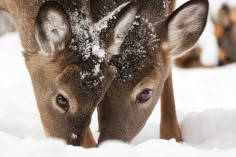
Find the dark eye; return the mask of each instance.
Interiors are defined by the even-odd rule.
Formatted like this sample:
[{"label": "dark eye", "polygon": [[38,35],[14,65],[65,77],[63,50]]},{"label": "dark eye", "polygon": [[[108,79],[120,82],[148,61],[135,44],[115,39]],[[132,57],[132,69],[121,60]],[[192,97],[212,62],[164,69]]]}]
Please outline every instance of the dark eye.
[{"label": "dark eye", "polygon": [[57,105],[65,111],[67,112],[69,109],[69,103],[67,99],[63,96],[60,94],[56,97],[56,101]]},{"label": "dark eye", "polygon": [[137,102],[140,103],[144,103],[148,101],[152,95],[152,90],[150,89],[145,89],[142,91],[143,92],[139,94],[137,98]]}]

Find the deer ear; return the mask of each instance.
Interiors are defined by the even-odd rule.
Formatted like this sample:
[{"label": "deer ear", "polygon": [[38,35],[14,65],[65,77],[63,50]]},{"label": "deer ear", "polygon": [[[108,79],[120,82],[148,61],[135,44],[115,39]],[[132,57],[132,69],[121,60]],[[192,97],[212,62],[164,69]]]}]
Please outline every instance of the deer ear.
[{"label": "deer ear", "polygon": [[109,46],[108,50],[109,54],[108,55],[108,59],[109,59],[114,55],[116,55],[120,53],[120,48],[125,39],[129,32],[132,26],[136,16],[138,10],[137,5],[132,3],[133,2],[129,2],[118,7],[116,10],[119,10],[119,13],[113,18],[111,19],[114,20],[115,18],[115,24],[113,28],[112,29],[112,40],[108,42],[110,43]]},{"label": "deer ear", "polygon": [[170,15],[167,22],[167,33],[168,31],[167,37],[168,37],[167,41],[168,42],[163,45],[164,49],[169,50],[172,55],[172,56],[176,57],[182,54],[190,49],[195,45],[202,33],[206,25],[208,15],[208,11],[209,7],[208,0],[191,0],[183,5]]},{"label": "deer ear", "polygon": [[222,27],[226,27],[230,25],[230,9],[228,5],[227,4],[223,4],[220,10],[219,9],[218,18],[219,20],[217,21],[219,25],[224,26]]},{"label": "deer ear", "polygon": [[58,51],[62,51],[65,47],[69,40],[71,32],[68,20],[65,13],[63,9],[57,2],[54,2],[50,1],[52,2],[47,2],[41,6],[35,25],[35,31],[36,35],[35,36],[38,44],[40,48],[40,53],[41,53],[48,56],[48,55],[52,55],[56,53]]}]

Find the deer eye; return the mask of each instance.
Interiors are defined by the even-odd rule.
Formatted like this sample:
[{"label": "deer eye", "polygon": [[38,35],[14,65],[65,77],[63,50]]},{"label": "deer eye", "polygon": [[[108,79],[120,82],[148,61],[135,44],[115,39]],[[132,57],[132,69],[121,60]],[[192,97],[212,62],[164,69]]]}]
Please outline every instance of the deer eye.
[{"label": "deer eye", "polygon": [[150,89],[145,89],[138,95],[137,100],[137,102],[140,103],[144,103],[148,101],[152,95],[152,90]]},{"label": "deer eye", "polygon": [[56,98],[56,102],[58,106],[66,112],[69,110],[69,102],[68,101],[63,95],[59,94]]}]

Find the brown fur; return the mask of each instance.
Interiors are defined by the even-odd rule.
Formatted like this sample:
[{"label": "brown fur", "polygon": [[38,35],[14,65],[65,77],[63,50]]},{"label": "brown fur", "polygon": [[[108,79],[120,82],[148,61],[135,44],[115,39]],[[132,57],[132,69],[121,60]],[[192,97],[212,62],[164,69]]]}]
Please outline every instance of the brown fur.
[{"label": "brown fur", "polygon": [[96,146],[96,141],[95,141],[92,133],[90,129],[88,129],[86,137],[84,142],[82,146],[85,148],[91,148]]},{"label": "brown fur", "polygon": [[[152,112],[159,98],[162,96],[161,107],[162,107],[161,138],[165,139],[176,138],[176,140],[181,141],[182,139],[175,111],[174,97],[171,80],[171,68],[171,51],[174,49],[168,45],[168,39],[167,34],[168,30],[167,25],[171,19],[175,17],[183,7],[187,7],[188,3],[168,17],[168,16],[172,11],[175,1],[149,0],[136,0],[137,3],[140,7],[137,15],[141,18],[136,21],[140,24],[131,29],[120,49],[121,54],[113,57],[111,62],[117,69],[118,73],[107,92],[103,100],[98,107],[98,114],[100,134],[98,143],[111,139],[121,140],[126,142],[130,142],[138,134],[145,124],[148,118]],[[91,6],[95,21],[100,19],[120,4],[128,1],[116,1],[102,0],[99,2],[95,0],[91,5]],[[151,97],[149,101],[143,104],[136,101],[136,97],[142,90],[142,88],[151,88],[153,97]],[[198,38],[200,34],[194,34],[187,38],[189,40],[179,47],[180,51],[189,49]],[[148,25],[155,23],[155,34],[160,41],[152,41],[151,33]],[[145,47],[146,54],[142,55],[135,51],[141,50],[140,45]],[[163,9],[163,2],[171,2],[167,7]],[[113,43],[109,42],[105,42],[107,48]],[[148,24],[141,20],[144,19],[149,22]],[[107,40],[110,41],[113,39],[109,36]],[[137,92],[140,89],[141,87],[141,91]]]},{"label": "brown fur", "polygon": [[[79,82],[80,70],[93,70],[86,65],[91,63],[89,60],[85,62],[81,62],[81,60],[76,58],[78,54],[68,50],[68,46],[64,49],[54,55],[49,56],[45,56],[39,53],[40,49],[35,37],[36,24],[36,20],[38,17],[39,11],[43,3],[43,0],[0,0],[0,8],[5,10],[10,13],[15,20],[18,31],[20,35],[22,45],[24,49],[24,53],[25,61],[31,77],[37,102],[41,118],[45,132],[48,136],[62,138],[66,140],[68,144],[77,145],[83,145],[87,147],[95,146],[96,144],[89,128],[92,114],[98,104],[102,98],[114,77],[114,69],[109,66],[104,60],[101,64],[101,70],[105,78],[95,87],[84,85],[84,82]],[[55,99],[58,94],[64,94],[64,92],[70,101],[70,109],[69,113],[63,113],[55,106]],[[70,2],[66,2],[59,0],[57,1],[67,10],[73,9]],[[81,4],[81,1],[74,0],[77,5]],[[96,56],[92,59],[96,60]],[[61,12],[63,15],[65,12]]]},{"label": "brown fur", "polygon": [[[40,1],[38,0],[1,0],[0,3],[0,8],[7,11],[12,15],[15,20],[18,31],[19,31],[22,45],[24,48],[26,52],[37,52],[39,49],[37,44],[35,40],[34,33],[34,23],[38,13],[38,11],[40,7]],[[35,9],[30,9],[33,8]]]},{"label": "brown fur", "polygon": [[236,36],[236,8],[230,8],[228,5],[224,4],[219,11],[217,16],[213,21],[215,25],[215,35],[218,41],[219,51],[219,64],[220,66],[229,64],[230,63],[236,62]]},{"label": "brown fur", "polygon": [[175,109],[175,104],[173,86],[172,79],[172,75],[170,74],[165,83],[164,86],[162,93],[161,100],[161,116],[160,133],[160,137],[163,139],[172,139],[173,137],[178,141],[182,141],[182,137],[178,122]]},{"label": "brown fur", "polygon": [[[162,88],[165,80],[167,77],[170,65],[170,62],[168,54],[164,53],[160,50],[156,48],[152,49],[150,38],[151,33],[145,24],[141,24],[141,27],[138,26],[131,31],[130,31],[121,48],[121,52],[127,53],[127,60],[122,60],[121,54],[112,58],[112,63],[117,69],[118,73],[117,77],[113,82],[101,104],[98,107],[99,128],[100,132],[99,143],[111,139],[121,140],[129,143],[138,133],[142,129],[156,104],[156,102],[160,96],[159,92]],[[157,7],[158,6],[163,6],[163,1],[155,1],[151,0],[147,1],[141,0],[137,2],[142,8],[139,12],[139,16],[148,18],[151,23],[161,20],[165,15],[169,13],[169,10],[164,10]],[[153,89],[153,99],[148,102],[149,107],[144,110],[139,108],[139,104],[135,104],[136,97],[132,97],[133,90],[138,86],[143,84],[146,85],[156,81],[155,86]],[[115,5],[111,1],[103,0],[103,4],[97,3],[96,2],[92,3],[92,13],[94,11],[95,19],[99,19],[110,11],[105,9],[112,10],[120,4],[124,3],[126,1],[116,1]],[[141,48],[133,42],[138,41],[145,46],[147,54],[143,55],[133,54],[137,50]],[[163,30],[157,30],[158,38],[163,39],[167,38],[160,32],[165,32],[164,27],[158,26],[159,28],[163,28]],[[150,14],[150,10],[159,14],[159,16],[153,16]],[[126,65],[127,62],[129,66],[125,69],[121,69]],[[156,40],[152,45],[159,45]],[[109,47],[111,43],[110,42],[105,46]],[[145,68],[139,69],[143,64]],[[148,8],[152,5],[152,9]],[[129,53],[129,51],[133,53]]]},{"label": "brown fur", "polygon": [[[35,38],[35,21],[42,4],[42,0],[15,0],[17,1],[0,0],[0,6],[10,12],[16,20],[25,52],[26,63],[31,76],[38,105],[42,121],[49,136],[58,137],[66,139],[67,143],[75,145],[90,144],[95,145],[88,128],[91,120],[91,116],[97,104],[100,103],[98,107],[99,124],[100,132],[99,143],[108,139],[116,139],[130,142],[139,132],[142,129],[161,95],[162,95],[162,109],[161,136],[166,139],[175,138],[179,141],[181,140],[181,135],[176,116],[173,92],[170,73],[171,61],[171,53],[178,53],[173,49],[176,47],[180,52],[188,50],[194,45],[201,34],[205,26],[208,9],[208,4],[207,0],[193,0],[185,4],[172,14],[175,3],[175,0],[134,0],[118,13],[117,17],[108,22],[108,27],[99,34],[101,41],[104,45],[105,50],[109,51],[112,44],[113,44],[116,25],[125,18],[132,9],[137,9],[137,15],[134,20],[139,25],[132,25],[133,28],[128,32],[126,37],[120,48],[121,54],[112,57],[109,63],[105,61],[101,64],[101,68],[104,75],[103,81],[97,86],[90,86],[90,78],[84,82],[79,79],[80,70],[91,70],[90,67],[99,59],[92,55],[91,60],[84,61],[80,51],[72,52],[71,43],[64,49],[52,56],[46,57],[39,53],[40,49]],[[168,39],[169,25],[181,11],[192,5],[200,5],[204,7],[203,16],[196,16],[202,25],[196,29],[198,31],[193,35],[187,31],[183,36],[183,43],[173,43],[179,45],[172,45]],[[92,14],[92,22],[97,22],[127,0],[91,0],[87,6],[92,7],[85,13],[81,13],[80,17],[85,17],[88,13]],[[58,11],[62,15],[76,9],[80,10],[87,1],[71,0],[75,2],[60,0],[54,0],[64,8]],[[59,113],[54,104],[54,98],[58,93],[65,94],[69,99],[71,103],[71,109],[69,113],[61,111]],[[146,88],[150,88],[152,96],[146,103],[139,102],[137,98]],[[179,29],[186,24],[177,18]],[[117,70],[116,76],[114,79],[114,71],[109,65],[115,66]],[[110,59],[113,52],[106,52]],[[62,17],[67,17],[67,20],[72,18],[67,15]],[[88,140],[83,141],[86,135]],[[72,32],[72,37],[77,36]],[[72,21],[69,21],[72,28]],[[70,133],[76,133],[76,136]]]},{"label": "brown fur", "polygon": [[213,66],[205,65],[201,63],[201,58],[200,58],[202,53],[202,49],[198,46],[194,48],[188,52],[187,52],[182,56],[180,58],[176,58],[174,63],[175,63],[176,66],[182,68],[210,68],[215,67]]}]

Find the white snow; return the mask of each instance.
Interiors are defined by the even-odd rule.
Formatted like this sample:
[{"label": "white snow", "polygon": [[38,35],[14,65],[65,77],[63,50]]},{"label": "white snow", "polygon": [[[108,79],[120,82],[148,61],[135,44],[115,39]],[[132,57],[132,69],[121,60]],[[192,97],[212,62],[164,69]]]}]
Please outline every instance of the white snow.
[{"label": "white snow", "polygon": [[108,26],[108,22],[111,20],[116,18],[115,14],[116,15],[125,7],[129,4],[131,3],[129,2],[127,2],[119,6],[113,11],[111,12],[106,16],[95,24],[95,26],[94,26],[96,31],[101,32],[102,30],[107,28]]},{"label": "white snow", "polygon": [[74,140],[78,138],[78,136],[74,133],[72,133],[71,138]]},{"label": "white snow", "polygon": [[99,74],[100,68],[100,64],[96,64],[94,70],[93,68],[94,76],[97,76]]},{"label": "white snow", "polygon": [[[63,141],[56,139],[45,139],[36,104],[30,79],[22,57],[20,43],[17,34],[12,33],[0,38],[0,102],[0,157],[50,157],[54,156],[61,157],[76,157],[80,156],[85,157],[103,157],[110,156],[114,157],[127,156],[144,157],[142,156],[179,157],[189,156],[194,157],[207,157],[211,156],[218,157],[235,157],[236,153],[236,127],[235,123],[236,115],[236,100],[235,96],[236,92],[236,64],[234,64],[220,68],[187,70],[179,69],[175,67],[173,72],[176,101],[176,106],[184,141],[183,143],[178,143],[173,140],[168,141],[159,139],[160,104],[158,104],[143,130],[135,139],[131,145],[115,141],[106,142],[98,148],[90,149],[86,149],[66,145]],[[208,28],[202,39],[209,42],[206,46],[210,55],[206,57],[209,62],[217,51],[213,41],[209,41],[214,38],[209,37],[209,29]],[[95,112],[91,127],[93,132],[96,137],[98,136],[98,126]],[[215,1],[211,0],[211,4],[219,4]]]},{"label": "white snow", "polygon": [[97,45],[94,45],[92,51],[92,53],[100,58],[105,58],[105,53],[104,49],[101,49],[101,47]]}]

